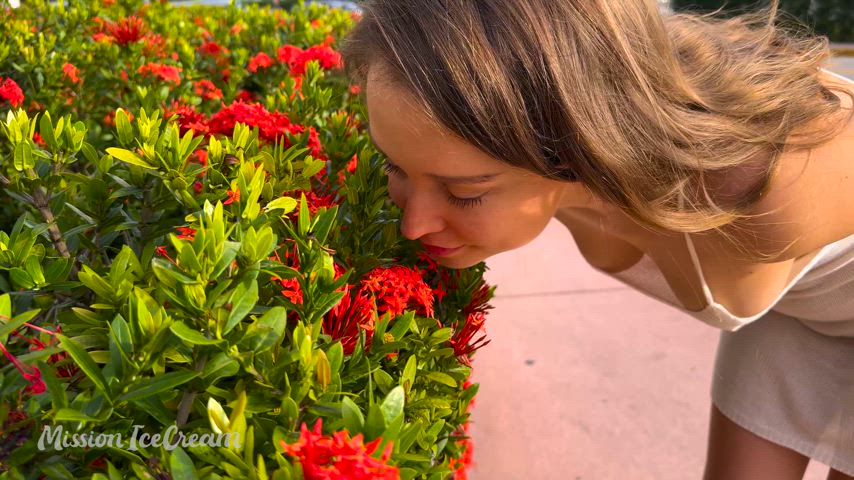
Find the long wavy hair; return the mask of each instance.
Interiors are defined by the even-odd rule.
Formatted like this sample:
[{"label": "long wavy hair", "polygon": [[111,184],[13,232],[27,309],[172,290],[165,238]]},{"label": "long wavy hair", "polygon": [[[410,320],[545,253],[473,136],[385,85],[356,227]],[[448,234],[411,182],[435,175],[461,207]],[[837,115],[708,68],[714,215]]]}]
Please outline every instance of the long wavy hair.
[{"label": "long wavy hair", "polygon": [[662,15],[656,0],[367,0],[360,3],[364,14],[341,46],[346,69],[354,82],[364,87],[369,69],[380,68],[384,79],[412,94],[433,121],[500,161],[555,179],[580,182],[604,200],[613,203],[647,229],[684,232],[721,231],[741,220],[758,216],[750,212],[771,183],[783,149],[810,149],[831,139],[843,130],[853,114],[831,90],[854,98],[854,94],[839,87],[827,88],[818,80],[821,67],[830,56],[827,37],[817,36],[780,14],[776,0],[766,9],[730,18],[687,13]]}]

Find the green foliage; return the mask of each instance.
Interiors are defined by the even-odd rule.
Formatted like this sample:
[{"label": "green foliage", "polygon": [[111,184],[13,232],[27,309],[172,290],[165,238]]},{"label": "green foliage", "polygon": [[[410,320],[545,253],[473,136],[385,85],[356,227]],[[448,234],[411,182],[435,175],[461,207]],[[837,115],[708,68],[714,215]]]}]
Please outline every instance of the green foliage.
[{"label": "green foliage", "polygon": [[[14,11],[14,18],[0,23],[0,76],[14,78],[24,87],[26,99],[48,108],[12,108],[0,103],[0,283],[0,343],[21,365],[0,362],[0,477],[15,478],[301,478],[303,466],[282,445],[297,443],[302,425],[322,420],[324,434],[344,431],[392,446],[389,464],[399,468],[401,478],[451,478],[450,460],[462,457],[462,431],[476,387],[466,384],[472,369],[454,341],[464,323],[475,298],[485,266],[451,272],[422,262],[415,245],[398,235],[399,211],[389,202],[379,157],[360,126],[366,113],[341,74],[309,61],[297,93],[295,77],[280,66],[252,75],[245,66],[258,47],[270,53],[279,44],[318,45],[329,35],[338,38],[353,24],[349,14],[312,5],[274,14],[260,7],[215,9],[123,0],[112,6],[73,0],[64,7],[38,2]],[[346,338],[330,328],[367,273],[390,265],[418,266],[430,287],[448,290],[433,306],[434,315],[379,312],[373,297],[368,323],[355,326]],[[190,129],[169,113],[171,100],[185,100],[206,115],[215,115],[227,101],[207,101],[195,93],[192,81],[220,73],[226,63],[232,69],[227,82],[218,77],[224,98],[233,99],[240,91],[252,91],[266,110],[286,115],[293,130],[271,142],[260,126],[237,122],[230,131],[211,134]],[[136,12],[177,59],[147,50],[145,41],[124,45],[91,39],[95,16],[114,21]],[[38,447],[45,428],[73,433],[158,435],[179,443],[175,449],[141,443],[109,446]],[[171,87],[133,73],[152,60],[180,64],[183,82]],[[201,28],[228,51],[221,66],[200,52]],[[228,433],[241,441],[217,446],[181,443],[184,435],[210,439]],[[63,63],[74,63],[83,82],[73,84],[61,74]],[[124,68],[132,79],[120,80]],[[346,167],[356,157],[355,172]]]}]

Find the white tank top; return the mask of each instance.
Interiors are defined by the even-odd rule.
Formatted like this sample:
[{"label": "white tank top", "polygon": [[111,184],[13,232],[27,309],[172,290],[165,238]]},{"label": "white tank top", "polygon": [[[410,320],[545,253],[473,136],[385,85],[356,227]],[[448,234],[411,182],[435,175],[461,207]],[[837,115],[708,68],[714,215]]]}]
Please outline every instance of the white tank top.
[{"label": "white tank top", "polygon": [[[671,289],[660,270],[651,258],[645,254],[638,263],[621,272],[612,273],[597,269],[648,295],[662,301],[714,327],[729,331],[735,331],[761,317],[772,310],[797,318],[810,328],[827,335],[854,337],[854,234],[825,246],[820,251],[789,283],[775,300],[760,312],[750,317],[740,317],[732,314],[722,304],[716,303],[704,278],[697,254],[690,236],[686,232],[685,239],[695,268],[701,281],[704,295],[708,304],[702,311],[693,311],[685,308]],[[832,75],[850,81],[838,75]]]}]

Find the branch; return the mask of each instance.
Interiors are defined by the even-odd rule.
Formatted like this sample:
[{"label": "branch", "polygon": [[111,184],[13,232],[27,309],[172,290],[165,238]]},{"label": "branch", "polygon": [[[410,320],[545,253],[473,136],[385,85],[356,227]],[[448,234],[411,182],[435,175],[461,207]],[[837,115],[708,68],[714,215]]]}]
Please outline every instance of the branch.
[{"label": "branch", "polygon": [[49,205],[49,200],[47,194],[39,188],[36,188],[33,193],[33,202],[36,208],[37,208],[48,225],[48,231],[55,247],[62,256],[67,258],[71,256],[60,230],[56,223],[54,215]]},{"label": "branch", "polygon": [[[191,407],[197,393],[196,391],[190,390],[185,390],[179,405],[176,421],[177,428],[182,428],[187,422],[190,412]],[[201,372],[206,364],[207,360],[207,355],[200,360],[195,369],[197,372]]]}]

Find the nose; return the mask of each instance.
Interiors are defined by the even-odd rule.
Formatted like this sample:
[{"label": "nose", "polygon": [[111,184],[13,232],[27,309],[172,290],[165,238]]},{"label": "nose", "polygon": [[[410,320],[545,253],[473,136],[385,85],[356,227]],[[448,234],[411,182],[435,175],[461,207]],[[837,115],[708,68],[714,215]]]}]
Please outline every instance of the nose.
[{"label": "nose", "polygon": [[402,211],[402,216],[400,229],[403,236],[411,240],[415,240],[429,234],[440,232],[445,229],[446,223],[435,199],[426,194],[418,194],[410,193],[404,198],[402,202],[396,202]]}]

